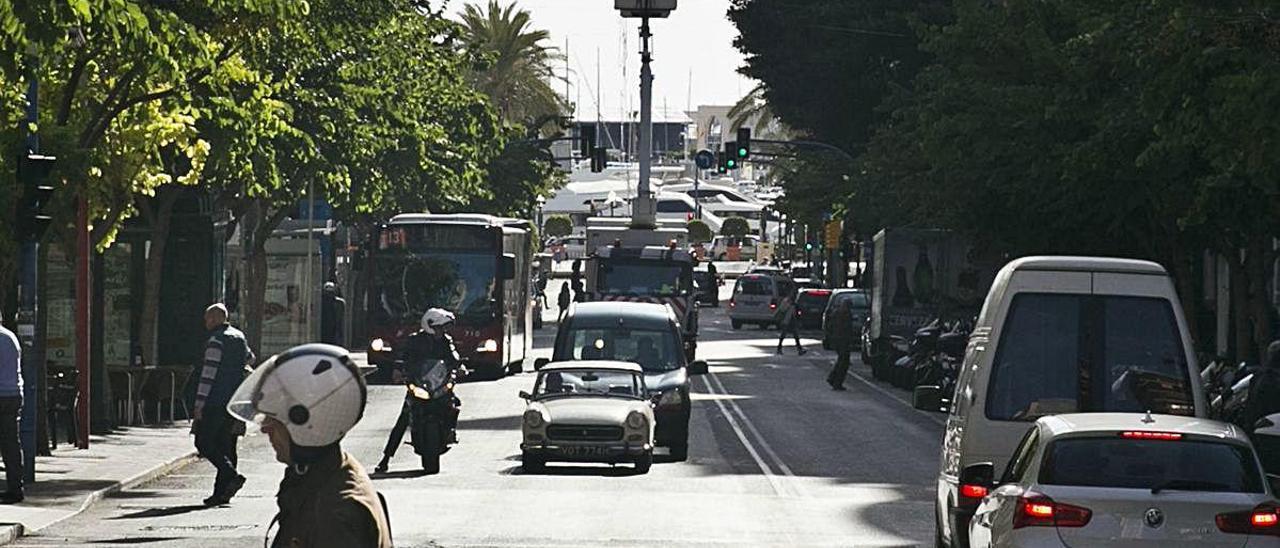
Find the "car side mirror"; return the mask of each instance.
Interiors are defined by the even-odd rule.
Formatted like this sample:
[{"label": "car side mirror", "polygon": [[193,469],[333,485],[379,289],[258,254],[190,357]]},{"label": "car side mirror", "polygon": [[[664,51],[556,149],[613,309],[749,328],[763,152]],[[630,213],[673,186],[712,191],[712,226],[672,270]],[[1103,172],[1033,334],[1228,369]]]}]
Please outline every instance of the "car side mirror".
[{"label": "car side mirror", "polygon": [[526,391],[520,391],[518,396],[522,399],[527,400],[531,400],[534,398],[531,394]]},{"label": "car side mirror", "polygon": [[[978,491],[972,494],[984,496],[994,485],[994,465],[989,462],[982,462],[969,465],[963,468],[959,477],[959,483],[963,492],[966,486],[970,486],[970,491]],[[968,498],[982,498],[978,496]]]},{"label": "car side mirror", "polygon": [[514,254],[504,254],[501,259],[500,264],[501,273],[500,271],[501,278],[506,280],[515,279],[516,275],[516,260]]},{"label": "car side mirror", "polygon": [[913,391],[912,401],[913,407],[919,410],[934,412],[947,412],[948,410],[942,401],[942,389],[938,386],[925,386],[916,386]]},{"label": "car side mirror", "polygon": [[708,363],[702,360],[694,360],[688,367],[689,374],[696,375],[704,375],[708,373],[709,368]]},{"label": "car side mirror", "polygon": [[1253,426],[1254,431],[1274,427],[1276,422],[1272,421],[1273,417],[1278,417],[1278,415],[1270,415],[1258,419]]},{"label": "car side mirror", "polygon": [[537,358],[534,363],[534,367],[535,371],[539,371],[548,364],[551,362],[548,358]]}]

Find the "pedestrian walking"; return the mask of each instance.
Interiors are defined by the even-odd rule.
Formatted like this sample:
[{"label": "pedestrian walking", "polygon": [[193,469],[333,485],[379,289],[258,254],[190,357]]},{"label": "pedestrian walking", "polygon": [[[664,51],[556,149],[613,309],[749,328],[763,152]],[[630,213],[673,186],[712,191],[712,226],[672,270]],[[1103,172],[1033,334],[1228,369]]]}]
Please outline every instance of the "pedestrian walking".
[{"label": "pedestrian walking", "polygon": [[322,334],[321,341],[327,344],[345,347],[345,333],[343,321],[345,317],[346,303],[338,289],[337,284],[333,282],[326,282],[323,287],[322,292],[321,321]]},{"label": "pedestrian walking", "polygon": [[836,391],[845,391],[844,383],[846,379],[850,363],[850,355],[853,345],[853,321],[849,299],[843,299],[838,305],[832,317],[831,338],[834,349],[837,353],[837,360],[827,379],[827,383]]},{"label": "pedestrian walking", "polygon": [[558,304],[559,312],[558,321],[563,321],[564,318],[572,301],[572,297],[569,284],[563,284],[558,297]]},{"label": "pedestrian walking", "polygon": [[799,325],[799,309],[795,301],[795,294],[794,290],[784,298],[778,323],[779,329],[779,337],[777,347],[777,354],[783,354],[783,344],[788,334],[793,335],[798,355],[804,356],[807,352],[803,347],[798,333]]},{"label": "pedestrian walking", "polygon": [[245,373],[255,357],[248,345],[243,333],[228,323],[228,312],[224,305],[218,303],[207,307],[204,316],[205,326],[209,333],[204,352],[204,360],[194,402],[192,431],[195,435],[195,445],[200,454],[217,468],[213,494],[202,502],[208,506],[226,505],[245,483],[245,477],[237,473],[237,438],[244,434],[244,426],[229,415],[226,407],[233,393],[245,377]]},{"label": "pedestrian walking", "polygon": [[23,403],[23,382],[21,370],[21,348],[15,334],[3,326],[3,311],[0,311],[0,450],[6,473],[6,490],[0,494],[0,504],[14,504],[24,500],[24,489],[23,485],[24,471],[23,450],[19,436],[19,424]]},{"label": "pedestrian walking", "polygon": [[582,259],[575,259],[572,265],[571,282],[573,293],[573,298],[574,302],[587,302],[586,294],[584,284],[582,277],[582,271],[583,263]]},{"label": "pedestrian walking", "polygon": [[341,449],[341,440],[363,416],[367,394],[363,377],[345,349],[331,345],[311,344],[290,349],[268,360],[241,383],[226,407],[233,417],[245,423],[260,422],[278,461],[287,465],[277,496],[278,512],[272,522],[280,526],[270,544],[274,548],[390,548],[392,544],[387,510],[359,461]]}]

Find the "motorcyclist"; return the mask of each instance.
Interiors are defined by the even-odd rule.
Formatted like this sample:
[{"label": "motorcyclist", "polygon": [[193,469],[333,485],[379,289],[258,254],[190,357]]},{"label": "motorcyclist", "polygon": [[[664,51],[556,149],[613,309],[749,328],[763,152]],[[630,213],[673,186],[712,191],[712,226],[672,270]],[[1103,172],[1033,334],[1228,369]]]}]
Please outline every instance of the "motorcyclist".
[{"label": "motorcyclist", "polygon": [[340,441],[362,417],[368,396],[365,381],[345,349],[326,344],[310,344],[293,348],[268,360],[243,381],[227,405],[227,411],[234,417],[247,423],[258,423],[267,435],[278,461],[288,465],[277,495],[278,512],[272,523],[280,523],[272,547],[390,548],[392,544],[386,510],[359,461],[340,449]]},{"label": "motorcyclist", "polygon": [[[416,367],[428,360],[442,360],[447,367],[465,376],[468,371],[462,363],[449,332],[455,322],[455,315],[447,310],[437,308],[433,308],[425,312],[421,320],[421,330],[413,334],[407,339],[401,361],[405,367],[411,368]],[[411,405],[412,399],[407,393],[401,412],[384,448],[384,455],[375,469],[376,474],[387,473],[390,461],[403,441],[404,434],[411,421]],[[456,443],[456,425],[461,401],[454,395],[452,411],[447,418],[450,443]]]}]

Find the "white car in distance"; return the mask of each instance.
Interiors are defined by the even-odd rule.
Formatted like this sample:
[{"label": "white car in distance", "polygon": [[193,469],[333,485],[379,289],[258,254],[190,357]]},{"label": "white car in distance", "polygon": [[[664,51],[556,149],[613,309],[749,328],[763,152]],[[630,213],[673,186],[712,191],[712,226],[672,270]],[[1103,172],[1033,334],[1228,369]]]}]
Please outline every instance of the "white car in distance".
[{"label": "white car in distance", "polygon": [[546,364],[539,372],[532,393],[521,392],[519,396],[529,402],[522,421],[522,467],[526,472],[540,473],[548,461],[575,462],[634,463],[637,473],[647,473],[652,465],[655,421],[652,402],[645,387],[643,370],[637,364],[614,361],[569,361]]},{"label": "white car in distance", "polygon": [[959,482],[966,496],[983,497],[969,528],[969,547],[1201,547],[1280,546],[1280,518],[1274,492],[1245,433],[1233,425],[1199,418],[1167,415],[1112,413],[1060,414],[1039,418],[1024,436],[1000,480],[992,483],[993,463],[978,463],[963,468]]}]

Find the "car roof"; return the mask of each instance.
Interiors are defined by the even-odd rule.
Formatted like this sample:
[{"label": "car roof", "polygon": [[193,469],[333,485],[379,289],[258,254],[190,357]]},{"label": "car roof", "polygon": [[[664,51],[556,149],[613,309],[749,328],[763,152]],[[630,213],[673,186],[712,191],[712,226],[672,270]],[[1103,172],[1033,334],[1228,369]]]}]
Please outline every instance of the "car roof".
[{"label": "car roof", "polygon": [[575,303],[570,310],[571,323],[576,327],[610,327],[620,325],[634,328],[667,329],[672,319],[672,314],[668,306],[651,303],[606,301],[602,302],[593,302]]},{"label": "car roof", "polygon": [[1120,431],[1148,431],[1177,433],[1185,435],[1196,435],[1248,443],[1248,437],[1237,427],[1228,423],[1201,418],[1158,414],[1128,413],[1074,413],[1046,416],[1037,421],[1045,427],[1051,438],[1073,435],[1095,433],[1110,433]]},{"label": "car roof", "polygon": [[1040,270],[1059,271],[1113,272],[1158,275],[1167,275],[1167,271],[1160,265],[1151,261],[1101,257],[1061,256],[1031,256],[1014,260],[1005,268],[1014,271]]},{"label": "car roof", "polygon": [[579,360],[577,361],[567,361],[553,362],[546,365],[541,369],[542,372],[572,370],[590,369],[595,370],[613,370],[630,372],[639,374],[643,374],[643,369],[638,365],[634,363],[608,360]]}]

